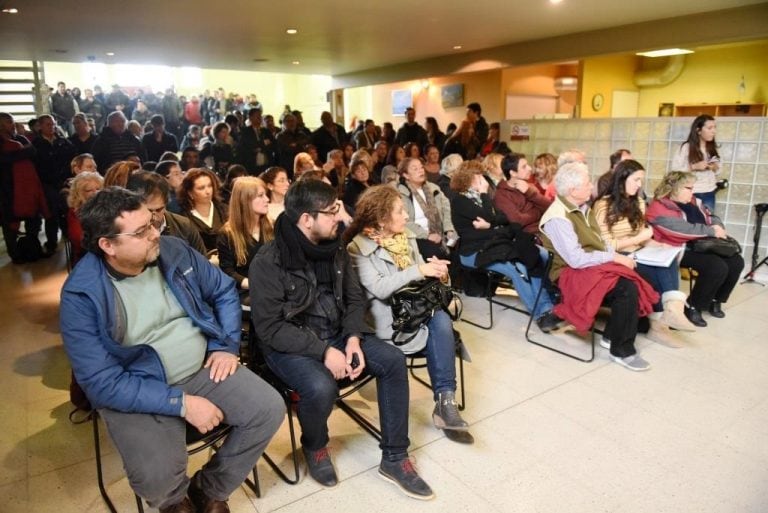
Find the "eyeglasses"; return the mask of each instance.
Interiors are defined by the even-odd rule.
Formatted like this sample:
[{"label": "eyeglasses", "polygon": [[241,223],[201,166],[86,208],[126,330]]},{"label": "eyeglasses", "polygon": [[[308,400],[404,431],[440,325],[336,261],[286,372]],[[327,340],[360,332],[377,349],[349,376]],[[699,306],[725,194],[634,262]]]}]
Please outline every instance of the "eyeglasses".
[{"label": "eyeglasses", "polygon": [[310,211],[310,213],[315,214],[323,214],[333,216],[335,216],[340,212],[341,206],[338,202],[334,206],[327,210],[314,210]]},{"label": "eyeglasses", "polygon": [[152,209],[153,208],[148,208],[149,212],[150,212],[153,218],[157,218],[161,217],[164,213],[166,206],[156,208]]},{"label": "eyeglasses", "polygon": [[155,228],[153,223],[151,221],[146,225],[133,232],[123,232],[115,234],[107,238],[116,238],[119,236],[130,236],[139,239],[146,238],[151,232]]}]

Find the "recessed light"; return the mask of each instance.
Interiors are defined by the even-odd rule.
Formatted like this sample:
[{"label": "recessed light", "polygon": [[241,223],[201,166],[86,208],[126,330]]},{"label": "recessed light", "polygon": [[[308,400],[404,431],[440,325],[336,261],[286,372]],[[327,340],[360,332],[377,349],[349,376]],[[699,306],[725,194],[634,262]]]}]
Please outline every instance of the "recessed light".
[{"label": "recessed light", "polygon": [[557,4],[562,3],[563,0],[549,0],[551,4]]},{"label": "recessed light", "polygon": [[286,29],[286,33],[292,35],[297,34],[298,32],[298,30],[294,28],[288,28],[290,29]]},{"label": "recessed light", "polygon": [[106,52],[106,55],[109,56],[113,56],[116,54],[113,52]]},{"label": "recessed light", "polygon": [[300,63],[300,61],[292,61],[292,64],[295,65],[299,65]]},{"label": "recessed light", "polygon": [[460,45],[454,45],[453,48],[454,50],[458,50],[462,49],[462,46]]},{"label": "recessed light", "polygon": [[2,9],[2,13],[12,14],[16,14],[19,12],[18,9],[14,8],[4,8],[6,9]]},{"label": "recessed light", "polygon": [[663,57],[677,55],[689,54],[694,52],[690,50],[677,48],[672,48],[668,49],[664,49],[652,51],[644,52],[639,52],[635,54],[639,56],[652,57]]}]

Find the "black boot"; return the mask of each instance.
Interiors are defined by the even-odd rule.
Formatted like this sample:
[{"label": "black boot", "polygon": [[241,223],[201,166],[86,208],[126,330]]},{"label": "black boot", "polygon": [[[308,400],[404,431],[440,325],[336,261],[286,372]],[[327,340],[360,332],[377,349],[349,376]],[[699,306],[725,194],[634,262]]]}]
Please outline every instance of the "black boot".
[{"label": "black boot", "polygon": [[710,303],[709,312],[713,317],[720,318],[724,318],[725,314],[721,307],[721,302],[714,300]]},{"label": "black boot", "polygon": [[703,318],[699,310],[686,304],[685,306],[684,313],[687,319],[693,324],[698,327],[707,327],[707,322]]}]

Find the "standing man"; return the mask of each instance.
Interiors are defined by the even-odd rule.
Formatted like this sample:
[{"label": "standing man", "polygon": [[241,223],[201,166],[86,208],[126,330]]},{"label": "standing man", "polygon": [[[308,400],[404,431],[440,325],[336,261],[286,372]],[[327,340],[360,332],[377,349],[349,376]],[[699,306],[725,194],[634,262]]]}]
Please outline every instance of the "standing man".
[{"label": "standing man", "polygon": [[103,173],[115,162],[126,159],[131,154],[138,155],[142,162],[147,160],[146,154],[141,142],[138,138],[131,134],[126,128],[127,119],[123,112],[116,111],[109,114],[106,125],[94,143],[92,152],[97,163],[98,169]]},{"label": "standing man", "polygon": [[373,150],[377,140],[375,122],[371,119],[366,119],[365,122],[364,129],[355,135],[356,150],[365,149]]},{"label": "standing man", "polygon": [[56,122],[65,130],[68,136],[74,134],[74,129],[72,125],[72,119],[79,110],[78,104],[74,98],[67,90],[64,82],[58,82],[57,87],[57,91],[50,96],[51,113],[54,117]]},{"label": "standing man", "polygon": [[328,152],[334,149],[342,149],[348,140],[347,134],[342,126],[334,122],[330,112],[325,111],[321,115],[321,126],[312,133],[312,143],[316,146],[321,163],[325,163]]},{"label": "standing man", "polygon": [[275,150],[274,138],[271,132],[262,126],[262,112],[260,107],[251,107],[248,112],[248,125],[241,132],[239,140],[236,149],[236,160],[248,170],[249,174],[255,176],[259,174],[272,164],[274,157],[274,148]]},{"label": "standing man", "polygon": [[467,120],[473,125],[475,134],[481,145],[487,140],[489,132],[489,126],[482,114],[482,110],[480,104],[476,102],[474,102],[467,105]]},{"label": "standing man", "polygon": [[176,136],[170,133],[165,130],[165,120],[162,115],[156,114],[151,117],[150,121],[153,131],[144,135],[142,139],[142,144],[146,152],[148,161],[160,162],[161,155],[167,151],[175,153],[179,151],[178,142]]},{"label": "standing man", "polygon": [[277,165],[285,169],[288,175],[289,179],[293,179],[293,173],[294,159],[296,155],[304,150],[304,148],[310,141],[309,137],[297,130],[297,122],[296,117],[292,114],[286,114],[283,120],[283,130],[276,136],[277,148],[276,155]]},{"label": "standing man", "polygon": [[421,151],[428,142],[427,134],[425,129],[415,121],[416,117],[416,112],[414,108],[410,107],[405,110],[406,122],[398,130],[395,139],[395,143],[401,146],[405,146],[407,143],[412,142],[417,144]]},{"label": "standing man", "polygon": [[[237,365],[242,312],[233,281],[180,239],[160,236],[140,195],[114,186],[98,193],[83,206],[79,214],[84,233],[83,246],[89,251],[72,271],[62,289],[60,314],[62,338],[76,378],[93,406],[99,411],[123,460],[132,489],[162,513],[228,513],[227,498],[243,482],[284,418],[285,405],[274,389],[250,371]],[[191,480],[187,477],[186,424],[205,434],[224,422],[233,428],[222,446]]]},{"label": "standing man", "polygon": [[411,497],[427,500],[434,497],[432,490],[418,475],[408,457],[408,381],[404,355],[399,349],[376,338],[364,321],[366,299],[345,247],[337,233],[343,207],[333,187],[318,180],[303,180],[292,185],[285,197],[285,211],[277,218],[273,241],[267,243],[255,257],[250,267],[252,318],[268,366],[299,395],[298,416],[302,431],[301,440],[310,475],[323,486],[334,487],[338,481],[328,449],[328,419],[338,394],[338,380],[356,380],[364,370],[376,377],[382,436],[382,458],[378,473]]}]

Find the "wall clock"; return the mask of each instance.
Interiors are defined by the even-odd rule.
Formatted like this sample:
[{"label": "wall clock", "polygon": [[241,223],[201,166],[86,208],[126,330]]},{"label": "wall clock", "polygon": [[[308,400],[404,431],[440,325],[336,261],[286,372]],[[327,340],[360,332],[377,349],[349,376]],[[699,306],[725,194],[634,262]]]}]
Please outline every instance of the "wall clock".
[{"label": "wall clock", "polygon": [[592,97],[592,107],[594,111],[598,111],[601,110],[604,104],[604,98],[602,94],[598,93]]}]

